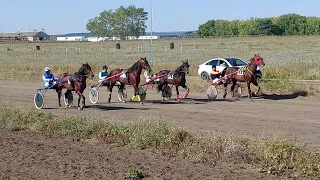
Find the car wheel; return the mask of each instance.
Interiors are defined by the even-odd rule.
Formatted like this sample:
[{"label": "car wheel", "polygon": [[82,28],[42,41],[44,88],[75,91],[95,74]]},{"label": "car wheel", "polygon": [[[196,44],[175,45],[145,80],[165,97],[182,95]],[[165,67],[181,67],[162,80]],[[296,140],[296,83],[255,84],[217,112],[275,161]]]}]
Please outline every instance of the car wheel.
[{"label": "car wheel", "polygon": [[204,71],[201,75],[201,79],[205,80],[209,80],[210,79],[209,75],[205,72]]}]

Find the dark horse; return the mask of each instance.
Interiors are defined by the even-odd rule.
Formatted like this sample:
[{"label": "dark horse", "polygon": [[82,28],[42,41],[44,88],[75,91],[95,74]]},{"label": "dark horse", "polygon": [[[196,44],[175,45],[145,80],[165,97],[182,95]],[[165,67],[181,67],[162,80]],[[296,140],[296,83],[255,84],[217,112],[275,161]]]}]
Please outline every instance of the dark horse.
[{"label": "dark horse", "polygon": [[222,76],[226,76],[228,78],[227,79],[224,83],[224,93],[223,98],[226,98],[227,92],[227,86],[231,81],[232,83],[231,91],[233,91],[237,81],[242,82],[246,82],[247,84],[249,96],[250,99],[252,97],[250,85],[252,83],[258,88],[257,92],[254,93],[254,96],[258,94],[260,90],[260,87],[257,82],[257,77],[256,72],[257,66],[264,66],[265,64],[262,57],[258,54],[253,57],[247,66],[245,66],[241,69],[238,67],[232,67],[228,68],[223,71]]},{"label": "dark horse", "polygon": [[[147,57],[141,58],[140,56],[140,59],[129,68],[127,69],[115,69],[110,72],[109,77],[113,76],[115,77],[110,78],[109,83],[110,81],[109,90],[109,96],[108,103],[112,102],[111,101],[111,98],[112,90],[117,81],[121,83],[119,89],[123,89],[126,84],[131,85],[133,86],[134,90],[134,94],[132,98],[130,99],[133,101],[137,95],[138,86],[139,86],[142,69],[147,69],[148,73],[152,73],[152,70],[146,58]],[[141,100],[140,95],[138,95],[138,99],[141,104],[142,104]],[[123,75],[115,76],[113,75],[120,74],[125,73]]]},{"label": "dark horse", "polygon": [[[189,67],[188,60],[184,61],[186,62],[182,61],[182,65],[177,68],[177,69],[173,71],[167,70],[162,70],[156,75],[160,76],[164,75],[163,77],[159,78],[158,86],[157,87],[157,91],[159,92],[163,90],[163,86],[170,84],[176,86],[176,100],[180,102],[179,97],[179,92],[178,87],[180,86],[187,90],[187,91],[183,98],[185,98],[187,97],[189,93],[189,89],[186,84],[186,74],[190,73],[189,72]],[[162,94],[162,100],[164,100],[164,96]]]},{"label": "dark horse", "polygon": [[[77,106],[79,110],[83,110],[83,108],[85,105],[85,98],[83,94],[84,91],[86,87],[86,81],[87,77],[93,78],[95,76],[94,75],[89,64],[85,63],[86,64],[82,64],[82,65],[78,71],[73,74],[64,73],[59,76],[58,78],[58,82],[64,82],[57,85],[56,91],[58,94],[59,106],[61,109],[61,102],[60,100],[62,89],[66,88],[67,90],[65,94],[66,97],[71,94],[71,91],[75,91],[79,96],[78,102],[78,106]],[[82,105],[80,108],[80,101],[82,97]]]}]

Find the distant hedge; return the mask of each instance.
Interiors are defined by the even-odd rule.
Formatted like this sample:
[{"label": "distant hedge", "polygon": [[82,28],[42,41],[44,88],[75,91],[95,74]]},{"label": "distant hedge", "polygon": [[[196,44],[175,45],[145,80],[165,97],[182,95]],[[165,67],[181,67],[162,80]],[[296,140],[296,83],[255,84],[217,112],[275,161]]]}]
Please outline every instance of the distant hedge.
[{"label": "distant hedge", "polygon": [[218,19],[216,20],[209,20],[205,23],[199,26],[197,33],[197,37],[220,36],[226,36],[261,35],[320,35],[320,17],[312,17],[302,16],[298,14],[292,13],[290,14],[285,14],[277,17],[261,18],[253,18],[246,20],[235,20],[231,21]]}]

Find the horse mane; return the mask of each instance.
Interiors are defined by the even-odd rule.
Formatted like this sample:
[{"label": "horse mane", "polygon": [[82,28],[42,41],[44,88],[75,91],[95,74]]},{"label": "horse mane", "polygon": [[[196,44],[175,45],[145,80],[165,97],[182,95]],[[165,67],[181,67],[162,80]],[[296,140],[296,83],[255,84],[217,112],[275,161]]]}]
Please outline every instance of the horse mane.
[{"label": "horse mane", "polygon": [[138,61],[134,63],[131,67],[127,69],[127,72],[130,73],[137,69],[138,69],[138,62],[140,61]]},{"label": "horse mane", "polygon": [[184,63],[181,65],[172,72],[174,72],[178,74],[182,73],[182,71],[181,70],[185,63]]}]

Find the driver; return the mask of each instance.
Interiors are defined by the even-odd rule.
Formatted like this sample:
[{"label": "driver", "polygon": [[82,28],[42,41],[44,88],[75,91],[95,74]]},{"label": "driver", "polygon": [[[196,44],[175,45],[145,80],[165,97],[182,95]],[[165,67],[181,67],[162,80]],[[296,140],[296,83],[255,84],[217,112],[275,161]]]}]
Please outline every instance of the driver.
[{"label": "driver", "polygon": [[[222,72],[220,72],[217,70],[216,69],[216,65],[213,65],[212,67],[211,76],[213,80],[213,83],[217,83],[220,79],[222,76]],[[225,76],[219,84],[224,83],[226,79]]]},{"label": "driver", "polygon": [[101,67],[103,68],[102,69],[99,73],[99,79],[98,77],[99,82],[102,82],[102,86],[108,86],[109,84],[109,80],[103,80],[108,77],[108,67],[109,66],[105,65]]},{"label": "driver", "polygon": [[42,78],[44,82],[46,88],[52,87],[50,88],[54,89],[56,87],[57,83],[57,77],[56,79],[52,73],[51,75],[51,69],[49,67],[45,67],[44,70],[45,73],[43,74]]}]

